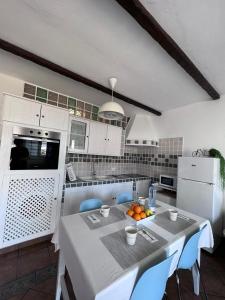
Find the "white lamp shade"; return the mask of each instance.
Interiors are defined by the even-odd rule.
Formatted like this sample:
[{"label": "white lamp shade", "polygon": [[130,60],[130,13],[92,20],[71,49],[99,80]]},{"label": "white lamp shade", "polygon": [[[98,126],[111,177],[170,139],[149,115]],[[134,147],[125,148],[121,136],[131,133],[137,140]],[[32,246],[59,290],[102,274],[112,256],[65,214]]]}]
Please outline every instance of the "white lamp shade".
[{"label": "white lamp shade", "polygon": [[110,120],[118,120],[122,119],[124,115],[124,111],[120,104],[117,103],[113,101],[111,101],[104,103],[100,108],[98,114],[99,117]]}]

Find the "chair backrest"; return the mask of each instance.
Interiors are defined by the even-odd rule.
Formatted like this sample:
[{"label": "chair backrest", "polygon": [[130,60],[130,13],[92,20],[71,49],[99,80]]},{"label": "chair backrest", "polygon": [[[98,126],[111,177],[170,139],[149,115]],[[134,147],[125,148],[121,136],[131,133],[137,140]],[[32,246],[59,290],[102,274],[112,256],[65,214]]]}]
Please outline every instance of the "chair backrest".
[{"label": "chair backrest", "polygon": [[140,278],[137,283],[135,287],[131,296],[130,300],[161,300],[163,297],[165,291],[167,280],[169,276],[169,272],[172,260],[174,256],[177,251],[176,252],[161,262],[145,271]]},{"label": "chair backrest", "polygon": [[98,199],[89,199],[82,201],[80,204],[80,212],[83,212],[91,210],[100,208],[103,204],[102,200]]},{"label": "chair backrest", "polygon": [[133,196],[132,193],[128,192],[124,192],[120,194],[116,197],[117,204],[119,204],[132,201],[133,200]]},{"label": "chair backrest", "polygon": [[182,251],[178,264],[177,268],[180,269],[190,269],[194,264],[198,258],[198,252],[199,250],[198,246],[200,237],[203,230],[207,225],[206,225],[196,233],[192,235],[185,245]]}]

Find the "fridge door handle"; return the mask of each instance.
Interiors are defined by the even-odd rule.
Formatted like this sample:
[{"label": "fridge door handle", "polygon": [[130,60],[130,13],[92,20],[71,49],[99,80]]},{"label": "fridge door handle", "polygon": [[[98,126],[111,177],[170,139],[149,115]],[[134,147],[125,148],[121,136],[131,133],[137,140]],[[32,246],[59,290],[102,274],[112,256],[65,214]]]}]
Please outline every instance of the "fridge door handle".
[{"label": "fridge door handle", "polygon": [[214,183],[205,182],[193,180],[180,177],[180,179],[185,181],[194,182],[202,184],[210,185],[214,185]]}]

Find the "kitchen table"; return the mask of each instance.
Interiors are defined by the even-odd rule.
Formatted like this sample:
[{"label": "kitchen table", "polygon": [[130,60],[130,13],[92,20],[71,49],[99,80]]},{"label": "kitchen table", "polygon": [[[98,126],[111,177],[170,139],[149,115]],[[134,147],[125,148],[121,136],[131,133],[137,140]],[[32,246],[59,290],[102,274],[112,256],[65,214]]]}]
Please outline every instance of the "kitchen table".
[{"label": "kitchen table", "polygon": [[[173,207],[157,200],[157,209],[155,219],[144,224],[151,233],[157,239],[157,243],[152,247],[139,237],[137,251],[130,251],[130,247],[135,247],[126,245],[124,230],[125,226],[132,224],[134,221],[123,213],[127,210],[127,206],[123,204],[115,206],[113,214],[117,212],[118,217],[111,218],[109,224],[105,219],[101,226],[92,226],[88,219],[88,215],[93,213],[97,216],[98,210],[90,212],[81,213],[62,217],[53,237],[56,249],[60,249],[57,284],[56,300],[60,299],[61,289],[65,290],[63,298],[67,299],[64,277],[65,267],[67,268],[77,300],[89,300],[93,299],[100,300],[126,300],[130,299],[131,294],[137,280],[142,272],[155,263],[177,251],[173,259],[170,270],[170,276],[175,270],[186,239],[199,229],[206,225],[202,233],[199,243],[199,249],[203,247],[213,247],[213,237],[211,227],[209,221],[185,211],[178,209],[179,214],[181,217],[178,223],[169,220],[168,215],[168,209]],[[194,284],[194,293],[199,294],[199,275],[197,270],[193,267],[192,272]],[[141,247],[145,242],[145,248]]]}]

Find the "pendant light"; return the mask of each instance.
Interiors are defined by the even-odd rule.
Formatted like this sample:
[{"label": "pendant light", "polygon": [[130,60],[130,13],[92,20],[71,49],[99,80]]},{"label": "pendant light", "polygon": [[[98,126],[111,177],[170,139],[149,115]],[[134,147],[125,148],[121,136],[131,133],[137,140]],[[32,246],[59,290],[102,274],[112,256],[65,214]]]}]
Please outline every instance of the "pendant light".
[{"label": "pendant light", "polygon": [[120,120],[122,119],[124,115],[124,111],[121,105],[115,102],[114,103],[113,95],[114,89],[116,85],[117,81],[117,78],[110,78],[109,81],[110,86],[112,90],[112,100],[103,104],[100,108],[99,111],[98,116],[104,119],[113,120]]}]

